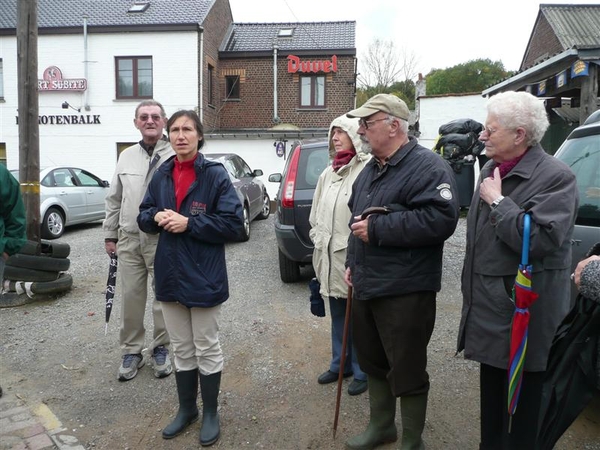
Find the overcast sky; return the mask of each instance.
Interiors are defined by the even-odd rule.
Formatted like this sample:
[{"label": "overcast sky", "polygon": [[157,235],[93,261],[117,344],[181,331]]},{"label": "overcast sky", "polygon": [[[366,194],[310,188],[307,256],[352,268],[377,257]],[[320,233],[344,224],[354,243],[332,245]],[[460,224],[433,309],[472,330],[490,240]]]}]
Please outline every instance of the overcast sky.
[{"label": "overcast sky", "polygon": [[[234,22],[310,22],[350,20],[356,21],[356,43],[358,60],[364,55],[369,44],[374,39],[393,40],[398,48],[404,48],[408,53],[413,52],[418,59],[418,71],[426,75],[433,68],[443,69],[475,59],[484,58],[502,62],[507,70],[518,70],[539,10],[539,2],[532,0],[508,0],[492,2],[477,0],[419,0],[413,1],[383,0],[230,0]],[[564,0],[543,0],[543,4],[563,4],[569,2]],[[575,4],[599,4],[600,0],[580,0]]]}]

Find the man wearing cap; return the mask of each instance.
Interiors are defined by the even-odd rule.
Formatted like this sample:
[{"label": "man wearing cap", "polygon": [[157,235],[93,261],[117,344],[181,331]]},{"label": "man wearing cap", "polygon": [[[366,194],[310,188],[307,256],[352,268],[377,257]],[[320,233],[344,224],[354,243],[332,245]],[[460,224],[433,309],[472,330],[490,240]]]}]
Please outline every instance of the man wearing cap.
[{"label": "man wearing cap", "polygon": [[[397,396],[401,398],[402,450],[424,448],[422,437],[426,414],[429,379],[426,369],[427,346],[435,324],[436,294],[441,288],[442,257],[444,241],[453,234],[459,217],[459,208],[454,175],[450,167],[443,159],[408,136],[409,110],[405,103],[393,94],[378,94],[368,100],[363,106],[348,113],[347,117],[358,117],[360,137],[371,145],[373,157],[355,181],[349,204],[353,216],[346,262],[346,282],[353,287],[352,321],[359,364],[368,377],[370,396],[370,421],[364,432],[349,439],[347,447],[353,449],[371,449],[381,444],[398,440],[395,421]],[[364,212],[371,207],[385,207],[374,213]]]}]

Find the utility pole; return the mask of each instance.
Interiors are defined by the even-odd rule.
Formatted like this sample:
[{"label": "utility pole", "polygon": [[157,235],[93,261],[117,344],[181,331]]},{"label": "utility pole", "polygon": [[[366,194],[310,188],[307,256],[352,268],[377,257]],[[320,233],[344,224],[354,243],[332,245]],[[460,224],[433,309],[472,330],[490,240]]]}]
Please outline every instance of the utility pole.
[{"label": "utility pole", "polygon": [[40,242],[40,228],[39,131],[38,116],[39,112],[38,101],[38,63],[37,0],[18,0],[17,5],[17,50],[18,104],[19,158],[19,172],[21,188],[27,216],[27,236],[29,240]]}]

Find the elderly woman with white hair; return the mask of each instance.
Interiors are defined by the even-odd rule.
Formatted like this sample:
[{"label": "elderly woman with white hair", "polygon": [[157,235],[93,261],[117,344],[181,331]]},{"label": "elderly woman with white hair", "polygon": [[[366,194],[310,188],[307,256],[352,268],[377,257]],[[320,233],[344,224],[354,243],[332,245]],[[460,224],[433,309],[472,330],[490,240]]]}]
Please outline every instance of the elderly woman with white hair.
[{"label": "elderly woman with white hair", "polygon": [[[538,413],[541,399],[542,381],[549,351],[556,328],[570,309],[571,238],[577,210],[578,198],[575,176],[565,164],[549,155],[541,147],[540,142],[549,124],[543,101],[526,92],[505,92],[490,98],[487,105],[488,115],[480,139],[485,145],[486,155],[491,159],[483,168],[471,203],[467,219],[467,242],[462,278],[463,307],[457,349],[464,352],[465,358],[480,362],[481,440],[480,449],[537,449]],[[515,306],[512,299],[512,291],[520,261],[524,230],[524,216],[527,212],[531,218],[529,263],[533,265],[532,288],[539,296],[530,308],[528,340],[518,407],[509,424],[508,403],[508,373],[511,324]]]}]

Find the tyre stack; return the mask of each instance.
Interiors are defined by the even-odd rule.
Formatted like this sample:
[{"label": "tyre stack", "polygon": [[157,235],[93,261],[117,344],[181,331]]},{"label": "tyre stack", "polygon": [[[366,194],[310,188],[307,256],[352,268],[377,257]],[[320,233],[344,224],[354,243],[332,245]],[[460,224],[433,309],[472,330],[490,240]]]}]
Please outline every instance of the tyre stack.
[{"label": "tyre stack", "polygon": [[71,265],[68,257],[70,253],[70,244],[46,240],[42,240],[39,244],[35,241],[27,241],[23,248],[16,254],[9,257],[6,261],[0,299],[0,307],[6,307],[22,305],[33,301],[49,299],[53,296],[67,291],[72,287],[73,281],[71,275],[66,273]]}]

